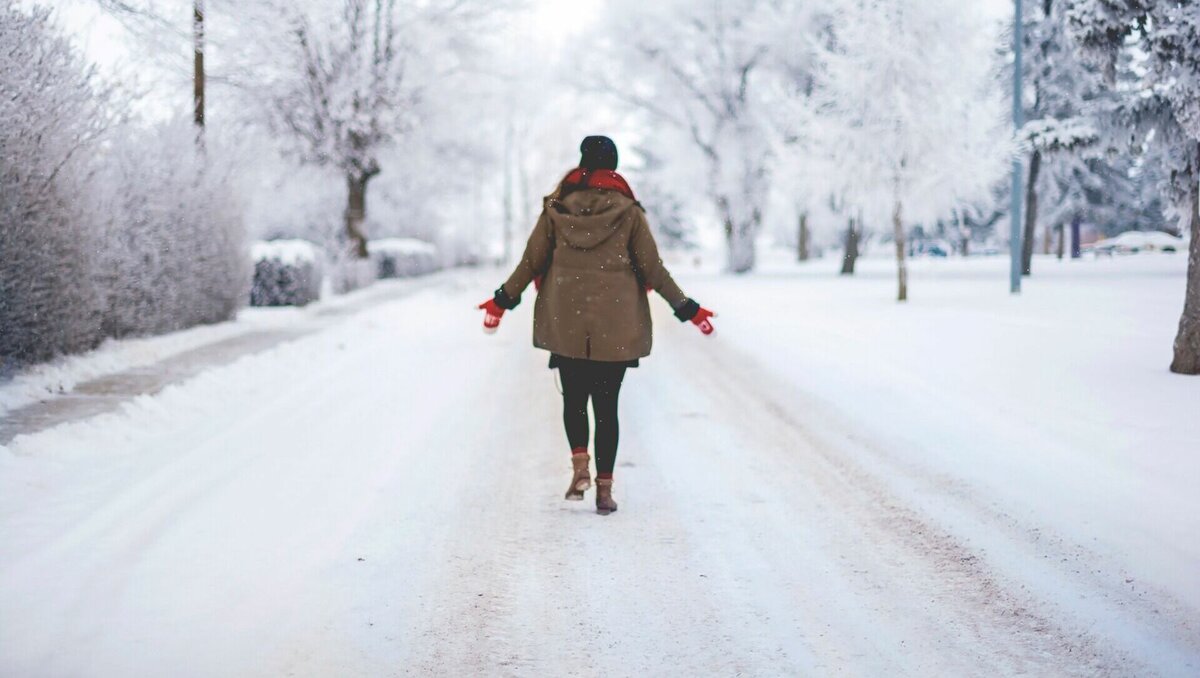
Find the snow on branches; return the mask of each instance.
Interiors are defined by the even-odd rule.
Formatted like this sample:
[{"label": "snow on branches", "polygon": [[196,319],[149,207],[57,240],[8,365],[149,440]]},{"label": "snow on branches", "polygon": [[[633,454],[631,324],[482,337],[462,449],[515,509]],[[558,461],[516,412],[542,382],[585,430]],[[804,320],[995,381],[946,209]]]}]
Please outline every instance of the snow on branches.
[{"label": "snow on branches", "polygon": [[367,257],[367,236],[365,229],[367,184],[383,171],[382,154],[403,139],[422,119],[422,105],[434,87],[448,85],[457,54],[470,51],[471,40],[463,39],[486,12],[456,0],[441,0],[417,5],[389,0],[344,0],[337,8],[304,8],[286,3],[279,10],[288,28],[282,47],[283,55],[271,68],[274,75],[267,87],[268,118],[296,156],[304,163],[334,168],[346,178],[348,199],[344,216],[345,236],[355,257]]},{"label": "snow on branches", "polygon": [[605,60],[587,59],[586,79],[615,100],[647,117],[647,123],[658,127],[668,136],[689,147],[689,154],[700,159],[707,196],[725,233],[729,271],[745,273],[755,266],[755,244],[762,222],[762,212],[769,185],[772,150],[756,91],[769,49],[760,41],[764,3],[754,0],[736,0],[723,3],[665,2],[649,7],[644,3],[613,13],[612,33],[621,37],[607,43]]},{"label": "snow on branches", "polygon": [[46,359],[60,353],[85,350],[108,336],[157,332],[226,319],[243,303],[248,280],[242,240],[240,207],[215,150],[204,157],[195,146],[195,134],[187,123],[145,127],[123,120],[124,114],[91,69],[58,33],[45,8],[21,9],[11,0],[0,2],[0,116],[0,285],[0,362],[12,364]]},{"label": "snow on branches", "polygon": [[1200,375],[1200,5],[1190,2],[1145,1],[1116,3],[1111,0],[1071,0],[1068,13],[1071,29],[1082,56],[1101,66],[1112,101],[1102,117],[1115,135],[1122,135],[1130,152],[1143,152],[1161,159],[1164,172],[1164,193],[1171,212],[1191,237],[1185,305],[1174,347],[1173,371]]}]

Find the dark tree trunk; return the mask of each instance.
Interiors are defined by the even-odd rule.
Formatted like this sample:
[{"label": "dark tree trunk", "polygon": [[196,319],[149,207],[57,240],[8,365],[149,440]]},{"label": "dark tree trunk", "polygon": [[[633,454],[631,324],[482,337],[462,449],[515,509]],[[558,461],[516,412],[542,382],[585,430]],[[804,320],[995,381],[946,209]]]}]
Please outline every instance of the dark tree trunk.
[{"label": "dark tree trunk", "polygon": [[898,200],[894,208],[893,217],[894,235],[896,250],[898,281],[898,301],[903,302],[907,300],[907,268],[905,254],[905,233],[902,221],[902,205]]},{"label": "dark tree trunk", "polygon": [[1200,374],[1200,185],[1196,181],[1200,173],[1200,144],[1197,144],[1191,179],[1190,202],[1190,229],[1191,233],[1184,309],[1180,321],[1177,336],[1174,342],[1174,357],[1170,368],[1173,373],[1196,375]]},{"label": "dark tree trunk", "polygon": [[1077,214],[1073,216],[1071,223],[1071,259],[1077,259],[1081,257],[1081,216]]},{"label": "dark tree trunk", "polygon": [[205,44],[204,21],[204,5],[203,0],[194,0],[193,11],[194,65],[194,123],[201,131],[205,125],[205,75],[204,58]]},{"label": "dark tree trunk", "polygon": [[368,257],[367,238],[362,227],[366,217],[366,198],[367,184],[372,176],[352,173],[347,176],[348,192],[348,205],[344,216],[345,222],[345,234],[349,241],[354,255],[360,258]]},{"label": "dark tree trunk", "polygon": [[809,247],[810,237],[808,225],[808,212],[803,212],[799,215],[798,226],[798,245],[797,252],[798,260],[802,262],[809,260],[810,256],[810,249]]},{"label": "dark tree trunk", "polygon": [[1037,192],[1037,182],[1040,171],[1041,157],[1040,151],[1035,150],[1030,161],[1029,174],[1026,193],[1026,199],[1025,220],[1022,245],[1022,274],[1026,276],[1030,275],[1036,228],[1038,203]]},{"label": "dark tree trunk", "polygon": [[727,240],[727,267],[730,273],[741,274],[751,272],[755,265],[756,254],[754,248],[753,236],[749,235],[751,228],[746,224],[738,224],[728,217],[725,222],[725,229]]},{"label": "dark tree trunk", "polygon": [[854,218],[850,218],[845,238],[845,249],[841,271],[841,275],[854,275],[856,261],[859,255],[860,226]]},{"label": "dark tree trunk", "polygon": [[1045,224],[1043,232],[1043,245],[1042,252],[1045,256],[1051,254],[1052,243],[1053,239],[1053,227],[1049,224]]},{"label": "dark tree trunk", "polygon": [[1064,224],[1060,223],[1056,226],[1057,238],[1057,259],[1061,261],[1064,256],[1064,254],[1066,235]]}]

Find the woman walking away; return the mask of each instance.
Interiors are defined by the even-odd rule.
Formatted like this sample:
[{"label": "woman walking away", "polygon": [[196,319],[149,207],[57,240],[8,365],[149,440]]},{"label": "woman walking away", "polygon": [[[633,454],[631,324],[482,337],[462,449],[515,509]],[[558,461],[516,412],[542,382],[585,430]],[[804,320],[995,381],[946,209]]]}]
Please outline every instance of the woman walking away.
[{"label": "woman walking away", "polygon": [[515,308],[531,281],[538,291],[534,309],[534,345],[551,353],[549,366],[560,371],[563,400],[563,420],[572,455],[573,474],[565,499],[581,501],[592,483],[589,471],[587,406],[590,399],[595,417],[596,509],[602,516],[618,510],[611,491],[619,436],[618,398],[625,372],[651,353],[652,335],[648,290],[656,291],[671,305],[679,321],[691,321],[706,335],[713,333],[712,313],[685,295],[664,267],[641,206],[626,182],[617,172],[617,146],[606,136],[589,136],[582,141],[580,166],[568,172],[555,191],[544,199],[544,206],[519,264],[505,283],[482,305],[485,331],[495,332],[505,311]]}]

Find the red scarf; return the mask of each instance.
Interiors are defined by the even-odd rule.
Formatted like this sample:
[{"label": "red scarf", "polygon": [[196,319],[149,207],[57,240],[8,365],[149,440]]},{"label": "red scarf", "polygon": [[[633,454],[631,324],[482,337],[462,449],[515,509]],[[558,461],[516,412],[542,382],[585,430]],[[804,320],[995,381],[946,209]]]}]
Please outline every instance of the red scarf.
[{"label": "red scarf", "polygon": [[636,199],[630,187],[621,175],[614,171],[601,169],[592,170],[577,168],[567,174],[562,183],[565,189],[577,189],[588,188],[617,191],[632,200]]}]

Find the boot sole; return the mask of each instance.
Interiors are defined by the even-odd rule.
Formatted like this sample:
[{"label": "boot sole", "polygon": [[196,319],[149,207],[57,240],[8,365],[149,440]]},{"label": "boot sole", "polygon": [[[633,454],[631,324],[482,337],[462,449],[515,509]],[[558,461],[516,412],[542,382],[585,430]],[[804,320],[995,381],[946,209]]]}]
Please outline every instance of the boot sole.
[{"label": "boot sole", "polygon": [[584,498],[584,493],[591,488],[591,480],[580,480],[567,492],[564,498],[568,501],[582,501]]},{"label": "boot sole", "polygon": [[602,508],[597,508],[596,510],[597,514],[602,515],[608,515],[617,511],[617,508],[608,509]]}]

